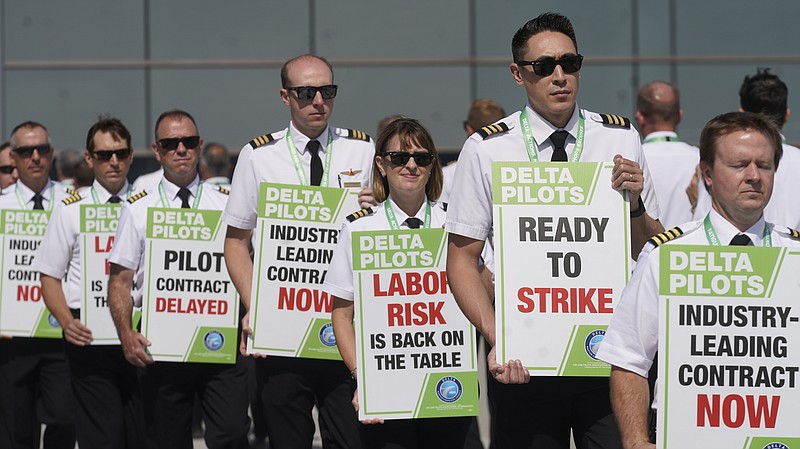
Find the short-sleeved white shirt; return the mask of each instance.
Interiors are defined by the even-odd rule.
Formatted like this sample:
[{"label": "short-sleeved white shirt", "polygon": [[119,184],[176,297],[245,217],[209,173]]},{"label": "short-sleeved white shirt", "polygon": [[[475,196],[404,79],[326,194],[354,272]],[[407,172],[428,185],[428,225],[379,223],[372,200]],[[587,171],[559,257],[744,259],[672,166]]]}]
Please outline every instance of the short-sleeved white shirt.
[{"label": "short-sleeved white shirt", "polygon": [[692,207],[686,189],[691,182],[699,161],[699,148],[678,140],[677,133],[670,131],[658,131],[648,134],[644,139],[643,150],[647,160],[661,214],[659,218],[664,227],[668,229],[692,220]]},{"label": "short-sleeved white shirt", "polygon": [[163,177],[163,169],[159,168],[161,169],[149,173],[143,174],[136,178],[133,183],[133,191],[139,192],[145,190],[150,190],[154,188]]},{"label": "short-sleeved white shirt", "polygon": [[[34,270],[57,279],[63,279],[66,273],[69,273],[65,294],[68,307],[75,309],[80,309],[82,301],[82,276],[80,242],[80,206],[84,204],[106,204],[112,195],[96,181],[91,188],[81,189],[78,200],[72,201],[67,204],[63,201],[56,205],[52,214],[43,240],[34,259]],[[129,185],[126,181],[119,194],[121,199],[127,199],[130,193]],[[97,196],[97,203],[92,194],[92,187]]]},{"label": "short-sleeved white shirt", "polygon": [[[448,232],[479,240],[491,239],[492,229],[492,185],[491,181],[492,161],[529,161],[520,123],[520,112],[518,111],[500,121],[508,126],[508,131],[491,135],[484,139],[480,134],[475,133],[466,141],[460,154],[452,193],[448,199],[448,210],[446,228]],[[661,215],[638,133],[635,129],[605,125],[599,113],[582,110],[585,121],[584,147],[580,158],[581,162],[613,162],[614,155],[620,154],[625,158],[639,163],[644,174],[645,182],[642,197],[648,214],[655,219]],[[549,136],[558,129],[541,117],[528,104],[527,113],[534,139],[538,145],[539,161],[550,161],[554,149]],[[564,129],[570,133],[566,142],[566,153],[570,154],[575,144],[578,127],[579,109],[576,104],[575,111]]]},{"label": "short-sleeved white shirt", "polygon": [[[16,183],[3,190],[3,194],[0,198],[0,210],[33,210],[33,197],[36,193],[21,181]],[[43,202],[43,207],[45,211],[54,209],[56,205],[66,198],[72,195],[73,191],[69,190],[63,185],[56,181],[48,180],[47,184],[40,193],[44,197]]]},{"label": "short-sleeved white shirt", "polygon": [[[352,256],[352,231],[390,230],[391,226],[384,208],[384,202],[371,208],[372,213],[344,224],[322,288],[329,293],[342,299],[350,301],[354,301],[354,294]],[[431,202],[431,219],[430,224],[431,228],[443,227],[445,220],[445,213],[444,204],[440,202]],[[409,229],[405,221],[409,216],[399,209],[390,197],[389,201],[400,229]],[[424,222],[426,211],[424,204],[414,216]]]},{"label": "short-sleeved white shirt", "polygon": [[[309,180],[311,155],[305,148],[310,139],[298,131],[291,122],[288,128],[252,141],[243,147],[240,153],[233,176],[230,199],[223,215],[223,219],[228,225],[241,229],[255,229],[257,221],[257,202],[259,187],[262,182],[266,182],[299,185],[300,181],[292,159],[287,141],[287,130],[291,129],[291,137],[299,156],[303,172]],[[371,139],[363,140],[351,136],[351,130],[328,126],[317,139],[320,143],[320,159],[326,161],[328,132],[332,133],[332,152],[330,166],[327,176],[327,187],[351,187],[357,190],[370,184],[374,152],[374,145]],[[356,135],[365,135],[357,131]],[[262,144],[255,142],[267,142]]]},{"label": "short-sleeved white shirt", "polygon": [[[110,262],[132,270],[136,270],[135,285],[141,287],[144,279],[144,260],[147,217],[147,209],[151,207],[163,207],[180,208],[182,200],[176,196],[180,188],[165,178],[160,181],[164,188],[168,204],[163,204],[157,183],[152,190],[146,190],[144,196],[134,195],[129,201],[124,201],[113,247],[109,257]],[[195,178],[187,187],[192,192],[188,202],[193,205],[199,190],[200,198],[197,208],[205,210],[224,210],[228,196],[217,186],[202,184],[201,192],[199,176]],[[134,295],[134,305],[140,308],[142,302],[141,289],[137,289],[138,294]]]},{"label": "short-sleeved white shirt", "polygon": [[[647,243],[639,256],[637,265],[629,282],[623,291],[619,302],[616,307],[603,341],[598,350],[597,357],[610,364],[647,377],[658,347],[659,307],[659,256],[661,246],[657,247],[651,243]],[[709,245],[705,232],[702,219],[679,226],[685,234],[662,245]],[[709,214],[711,223],[721,243],[728,242],[740,232],[713,209]],[[792,239],[789,228],[768,224],[773,246],[800,247],[800,241]],[[763,217],[745,232],[755,246],[761,246],[763,242],[764,219]]]}]

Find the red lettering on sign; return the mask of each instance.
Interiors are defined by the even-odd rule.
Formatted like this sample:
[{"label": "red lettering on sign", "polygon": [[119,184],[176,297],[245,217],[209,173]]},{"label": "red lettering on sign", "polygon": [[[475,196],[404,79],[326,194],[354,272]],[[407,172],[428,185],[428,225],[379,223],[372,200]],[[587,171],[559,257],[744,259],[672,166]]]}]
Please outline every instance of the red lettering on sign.
[{"label": "red lettering on sign", "polygon": [[424,302],[397,304],[387,304],[387,308],[388,326],[408,326],[413,325],[420,326],[429,324],[433,325],[438,324],[447,324],[442,314],[442,309],[445,303],[441,301],[439,302]]},{"label": "red lettering on sign", "polygon": [[718,394],[711,395],[703,394],[697,394],[697,403],[696,426],[701,427],[718,427],[722,424],[729,428],[738,428],[742,426],[747,418],[750,428],[774,428],[776,422],[781,396],[749,395],[742,396],[734,394],[723,397]]}]

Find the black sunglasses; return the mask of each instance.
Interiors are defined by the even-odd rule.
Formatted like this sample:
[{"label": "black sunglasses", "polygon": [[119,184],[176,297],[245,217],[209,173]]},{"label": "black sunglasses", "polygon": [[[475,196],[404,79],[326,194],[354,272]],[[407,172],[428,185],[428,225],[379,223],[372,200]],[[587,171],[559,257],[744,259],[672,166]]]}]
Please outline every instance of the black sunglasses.
[{"label": "black sunglasses", "polygon": [[433,162],[433,157],[430,153],[424,152],[412,153],[401,151],[396,152],[384,152],[383,155],[389,157],[392,164],[400,166],[405,166],[408,162],[413,156],[416,166],[427,167]]},{"label": "black sunglasses", "polygon": [[295,92],[299,100],[306,101],[312,100],[316,96],[316,92],[320,92],[323,99],[328,100],[335,98],[337,94],[338,86],[336,85],[326,85],[321,87],[308,86],[287,87],[286,90]]},{"label": "black sunglasses", "polygon": [[534,73],[538,76],[548,76],[552,74],[557,66],[560,65],[565,73],[574,73],[580,70],[582,65],[583,56],[579,54],[575,55],[569,55],[556,59],[552,57],[543,57],[533,61],[523,61],[525,60],[516,61],[516,64],[521,66],[528,65],[532,66]]},{"label": "black sunglasses", "polygon": [[186,149],[194,149],[198,147],[200,142],[200,136],[186,136],[188,137],[174,138],[167,138],[159,139],[157,142],[160,148],[165,151],[173,151],[178,149],[180,143],[182,143]]},{"label": "black sunglasses", "polygon": [[43,144],[32,146],[22,146],[16,147],[12,150],[18,155],[27,158],[32,156],[34,150],[38,151],[40,155],[45,156],[49,154],[52,150],[52,146],[48,143],[49,144]]},{"label": "black sunglasses", "polygon": [[99,160],[107,161],[111,159],[116,154],[117,160],[121,160],[126,159],[130,156],[131,152],[131,148],[122,148],[124,149],[110,150],[94,150],[92,153],[95,158]]},{"label": "black sunglasses", "polygon": [[0,173],[8,175],[8,174],[12,174],[16,167],[11,165],[2,165],[4,166],[0,166]]}]

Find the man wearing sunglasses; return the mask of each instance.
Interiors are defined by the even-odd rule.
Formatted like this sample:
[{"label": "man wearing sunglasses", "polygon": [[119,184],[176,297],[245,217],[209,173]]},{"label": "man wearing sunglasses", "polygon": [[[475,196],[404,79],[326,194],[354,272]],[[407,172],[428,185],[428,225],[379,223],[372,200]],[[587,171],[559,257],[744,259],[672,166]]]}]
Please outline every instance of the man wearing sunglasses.
[{"label": "man wearing sunglasses", "polygon": [[161,114],[156,122],[152,151],[163,168],[164,176],[152,189],[138,193],[124,202],[112,250],[110,254],[109,305],[125,357],[131,364],[144,369],[141,378],[142,398],[148,438],[153,446],[160,448],[192,448],[191,422],[195,393],[200,397],[205,425],[205,443],[209,449],[246,449],[249,423],[247,412],[246,373],[241,358],[234,364],[155,362],[147,351],[150,342],[130,324],[133,307],[142,308],[142,290],[131,300],[131,286],[135,279],[137,285],[142,285],[144,278],[145,239],[148,207],[160,207],[208,210],[223,210],[228,199],[227,190],[215,185],[201,183],[197,169],[203,140],[199,135],[195,120],[187,111],[171,110]]},{"label": "man wearing sunglasses", "polygon": [[4,142],[0,147],[0,192],[17,182],[18,174],[12,156],[11,146],[9,142]]},{"label": "man wearing sunglasses", "polygon": [[[40,425],[45,423],[44,448],[75,447],[75,433],[73,421],[73,400],[69,380],[69,373],[63,350],[63,343],[56,339],[16,337],[4,343],[14,360],[7,368],[13,384],[14,401],[12,415],[15,447],[39,447]],[[16,184],[10,186],[0,198],[0,210],[36,210],[53,211],[54,205],[72,194],[65,187],[49,178],[54,152],[47,130],[41,123],[26,121],[16,126],[12,131],[10,142],[12,162],[17,168],[19,178]],[[35,250],[31,250],[30,256],[34,255]]]},{"label": "man wearing sunglasses", "polygon": [[[462,310],[491,345],[495,346],[495,315],[493,304],[482,285],[478,269],[478,259],[488,238],[490,245],[493,225],[491,172],[493,161],[564,161],[615,162],[610,186],[617,190],[628,190],[631,203],[631,253],[637,255],[648,238],[664,228],[647,214],[658,217],[658,207],[650,182],[638,134],[626,118],[579,109],[576,102],[583,58],[578,52],[574,29],[568,18],[554,13],[545,13],[523,25],[512,38],[513,61],[509,67],[514,81],[525,89],[526,103],[521,110],[493,125],[482,128],[467,140],[460,155],[454,186],[450,198],[446,228],[450,233],[447,273],[454,295]],[[488,355],[490,397],[494,422],[493,443],[498,447],[569,448],[570,430],[578,448],[616,448],[622,445],[608,398],[608,378],[532,377],[520,360],[496,360],[494,347]],[[535,273],[535,278],[545,282],[550,273]]]},{"label": "man wearing sunglasses", "polygon": [[[325,59],[312,55],[301,55],[286,62],[281,71],[280,98],[289,109],[291,121],[286,129],[255,138],[241,150],[232,181],[231,196],[223,217],[228,226],[225,249],[226,262],[233,281],[247,309],[251,306],[251,291],[253,264],[250,258],[250,241],[257,219],[257,199],[260,182],[347,188],[359,191],[370,181],[374,148],[371,138],[360,131],[329,126],[329,121],[338,89],[334,83],[333,70]],[[357,416],[351,404],[350,374],[343,362],[337,361],[271,356],[255,360],[259,386],[263,387],[264,413],[268,428],[270,448],[310,449],[315,431],[311,411],[315,404],[319,406],[320,428],[325,447],[359,448]],[[249,335],[248,318],[243,319],[244,332]]]},{"label": "man wearing sunglasses", "polygon": [[[136,448],[141,440],[140,400],[135,367],[127,363],[119,345],[93,345],[93,331],[82,324],[80,316],[83,299],[83,269],[81,249],[81,209],[83,205],[117,204],[131,196],[132,191],[126,177],[133,159],[130,132],[117,118],[101,118],[88,130],[83,158],[95,177],[92,186],[66,199],[55,207],[44,238],[35,258],[35,268],[39,271],[45,303],[63,329],[65,342],[64,348],[70,371],[70,379],[75,399],[75,422],[77,439],[81,448]],[[68,271],[66,292],[62,285]]]}]

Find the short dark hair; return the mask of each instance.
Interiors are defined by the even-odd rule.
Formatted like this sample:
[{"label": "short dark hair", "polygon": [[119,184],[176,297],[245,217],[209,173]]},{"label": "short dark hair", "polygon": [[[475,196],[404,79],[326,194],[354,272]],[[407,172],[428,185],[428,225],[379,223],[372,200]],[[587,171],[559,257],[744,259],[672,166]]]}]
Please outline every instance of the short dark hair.
[{"label": "short dark hair", "polygon": [[786,115],[788,99],[788,89],[785,83],[776,75],[769,73],[770,68],[758,68],[756,74],[751,76],[745,76],[739,92],[741,109],[745,111],[763,114],[775,122],[778,127],[782,128],[784,124]]},{"label": "short dark hair", "polygon": [[158,118],[155,124],[154,133],[155,139],[158,140],[158,128],[161,122],[167,118],[179,120],[177,119],[185,118],[191,121],[199,134],[199,129],[195,120],[192,115],[185,111],[180,109],[174,109],[167,111],[163,112]]},{"label": "short dark hair", "polygon": [[[230,171],[231,164],[228,150],[223,144],[212,142],[205,145],[201,153],[200,162],[201,166],[205,168],[210,176],[228,176]],[[223,150],[219,152],[210,152],[209,150],[216,147],[220,148]]]},{"label": "short dark hair", "polygon": [[476,99],[471,103],[466,122],[472,129],[477,130],[494,123],[506,116],[504,109],[498,102],[490,99]]},{"label": "short dark hair", "polygon": [[375,159],[373,163],[372,185],[374,199],[379,202],[385,201],[390,193],[387,179],[382,176],[377,166],[376,157],[382,157],[390,140],[395,136],[399,138],[400,148],[404,149],[414,146],[427,149],[433,157],[433,162],[430,168],[430,176],[426,185],[425,192],[429,200],[435,201],[441,196],[443,183],[443,176],[441,164],[433,139],[428,130],[417,120],[412,118],[402,117],[388,124],[378,136],[375,145]]},{"label": "short dark hair", "polygon": [[49,133],[46,127],[40,123],[35,121],[28,120],[23,122],[19,124],[13,128],[10,137],[10,144],[12,149],[16,148],[16,143],[14,139],[14,134],[19,130],[23,128],[39,128],[43,129],[48,136],[48,142],[49,140]]},{"label": "short dark hair", "polygon": [[[654,81],[640,88],[637,95],[637,109],[645,118],[658,121],[672,124],[673,126],[678,124],[680,120],[680,108],[679,91],[677,87],[669,83],[661,81]],[[655,92],[658,85],[662,85],[666,86],[672,90],[673,98],[669,98],[665,101],[656,99]]]},{"label": "short dark hair", "polygon": [[288,70],[290,65],[298,60],[307,58],[316,59],[326,64],[329,69],[331,73],[332,80],[333,82],[333,69],[331,64],[326,58],[309,53],[297,56],[285,62],[282,67],[280,72],[281,82],[282,88],[295,87],[290,85],[288,74]]},{"label": "short dark hair", "polygon": [[533,35],[547,31],[558,32],[567,35],[572,41],[577,52],[578,47],[575,32],[573,26],[567,17],[557,13],[551,12],[546,12],[533,19],[530,20],[517,30],[512,39],[512,55],[515,62],[523,59],[526,51],[528,41]]},{"label": "short dark hair", "polygon": [[129,131],[122,123],[119,119],[107,116],[100,116],[88,131],[86,141],[86,149],[91,153],[95,152],[93,137],[99,132],[111,134],[116,140],[123,140],[126,142],[127,148],[131,148],[131,135]]},{"label": "short dark hair", "polygon": [[761,133],[770,141],[774,150],[774,164],[777,169],[783,153],[782,140],[780,133],[776,125],[769,119],[763,115],[749,112],[729,112],[715,117],[706,124],[701,133],[699,145],[700,151],[700,161],[706,163],[709,167],[713,167],[715,160],[718,143],[723,136],[739,131],[753,131]]}]

